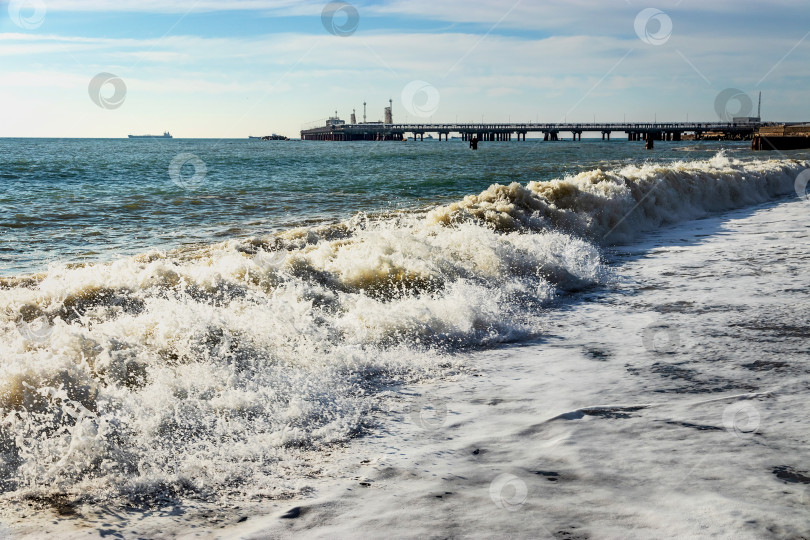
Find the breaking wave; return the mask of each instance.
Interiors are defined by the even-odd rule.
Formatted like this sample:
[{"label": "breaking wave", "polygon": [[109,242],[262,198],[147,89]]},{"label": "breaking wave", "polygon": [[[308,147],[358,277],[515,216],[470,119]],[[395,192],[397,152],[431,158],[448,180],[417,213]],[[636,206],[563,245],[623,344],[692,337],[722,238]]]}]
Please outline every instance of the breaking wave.
[{"label": "breaking wave", "polygon": [[452,351],[541,335],[538,314],[558,297],[605,281],[600,245],[629,241],[646,230],[716,211],[764,201],[791,191],[795,177],[809,164],[790,160],[745,163],[719,155],[710,160],[633,166],[611,171],[593,170],[555,181],[492,186],[482,193],[436,209],[374,217],[360,216],[339,224],[291,230],[273,236],[163,253],[155,252],[106,264],[55,266],[40,275],[0,279],[0,489],[8,497],[54,493],[141,502],[169,496],[226,497],[280,496],[302,489],[296,479],[315,472],[307,453],[350,438],[365,430],[382,388],[444,375],[460,369]]}]

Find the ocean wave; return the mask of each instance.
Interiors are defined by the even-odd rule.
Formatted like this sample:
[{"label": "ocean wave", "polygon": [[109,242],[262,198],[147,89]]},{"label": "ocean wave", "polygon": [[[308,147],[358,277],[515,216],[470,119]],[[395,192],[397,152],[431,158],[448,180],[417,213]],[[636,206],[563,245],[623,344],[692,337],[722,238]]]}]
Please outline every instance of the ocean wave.
[{"label": "ocean wave", "polygon": [[555,181],[492,186],[485,192],[439,208],[373,217],[359,215],[344,223],[290,230],[274,235],[166,253],[154,252],[105,264],[54,266],[40,275],[0,280],[0,488],[7,496],[52,493],[136,501],[185,493],[214,498],[224,496],[278,496],[301,489],[292,472],[313,473],[304,453],[353,437],[365,428],[381,387],[445,375],[460,368],[452,351],[533,337],[542,333],[538,314],[562,294],[582,290],[607,279],[599,245],[630,240],[645,230],[719,210],[760,202],[792,190],[794,176],[808,164],[788,160],[745,163],[720,155],[708,161],[634,165],[611,171],[593,170]]},{"label": "ocean wave", "polygon": [[479,195],[469,195],[463,201],[433,210],[430,217],[434,222],[447,224],[470,220],[484,222],[499,230],[532,230],[555,229],[579,235],[601,244],[631,241],[642,233],[664,225],[696,218],[710,213],[762,202],[791,192],[796,177],[809,163],[796,160],[743,161],[731,158],[721,152],[709,160],[685,161],[663,164],[630,165],[614,170],[595,169],[561,179],[544,182],[531,182],[525,186],[515,183],[508,185],[494,185]]}]

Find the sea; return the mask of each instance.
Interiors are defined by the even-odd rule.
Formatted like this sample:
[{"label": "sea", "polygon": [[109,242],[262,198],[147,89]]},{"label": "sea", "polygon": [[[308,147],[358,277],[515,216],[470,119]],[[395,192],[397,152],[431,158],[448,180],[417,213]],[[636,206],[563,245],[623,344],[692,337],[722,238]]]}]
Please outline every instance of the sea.
[{"label": "sea", "polygon": [[[0,495],[0,534],[103,532],[122,515],[163,516],[172,528],[152,528],[148,536],[242,523],[281,501],[305,501],[322,493],[324,479],[340,474],[336,463],[369,441],[388,440],[397,424],[444,425],[411,410],[423,387],[459,388],[483,376],[502,355],[555,338],[564,351],[566,320],[577,320],[579,330],[597,335],[606,321],[571,314],[594,305],[610,304],[612,321],[634,312],[627,277],[648,273],[665,282],[659,304],[667,306],[665,289],[708,279],[701,296],[742,267],[732,256],[711,257],[678,273],[657,259],[656,235],[764,212],[791,209],[792,226],[803,227],[796,210],[807,209],[810,151],[752,153],[748,141],[658,141],[650,152],[637,141],[482,142],[474,152],[463,141],[343,142],[232,140],[5,139],[0,139]],[[755,250],[720,225],[684,234],[683,246],[720,244]],[[678,338],[654,325],[640,329],[639,346],[678,349]],[[560,370],[568,361],[563,353],[533,358],[532,381],[542,379],[546,360]],[[809,276],[804,258],[771,280]],[[735,389],[707,383],[688,392],[715,397]],[[772,338],[806,338],[806,319]],[[656,380],[688,377],[686,367],[655,371]],[[614,383],[646,367],[634,365],[610,374]],[[581,368],[592,378],[609,367],[592,362]],[[802,314],[809,304],[804,291],[793,309]],[[519,381],[525,367],[515,367],[506,379]],[[634,410],[606,409],[617,418]],[[757,358],[770,363],[766,347]]]}]

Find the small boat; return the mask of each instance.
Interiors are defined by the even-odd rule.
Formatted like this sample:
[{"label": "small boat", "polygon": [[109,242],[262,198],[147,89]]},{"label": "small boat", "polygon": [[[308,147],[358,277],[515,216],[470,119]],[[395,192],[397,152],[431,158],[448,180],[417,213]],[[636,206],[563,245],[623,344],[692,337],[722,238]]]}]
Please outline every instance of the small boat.
[{"label": "small boat", "polygon": [[263,138],[261,137],[253,136],[249,136],[248,139],[253,140],[260,140]]},{"label": "small boat", "polygon": [[161,139],[173,139],[172,135],[167,131],[160,135],[128,135],[129,138],[134,139],[140,138]]}]

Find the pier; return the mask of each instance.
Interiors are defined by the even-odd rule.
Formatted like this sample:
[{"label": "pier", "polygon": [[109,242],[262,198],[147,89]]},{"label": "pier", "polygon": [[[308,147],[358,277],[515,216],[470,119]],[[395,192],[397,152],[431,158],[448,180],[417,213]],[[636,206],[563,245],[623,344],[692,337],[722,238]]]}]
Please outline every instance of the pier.
[{"label": "pier", "polygon": [[784,150],[805,149],[810,148],[810,124],[784,124],[765,126],[759,129],[753,138],[752,145],[752,150]]},{"label": "pier", "polygon": [[476,137],[481,141],[525,141],[529,133],[541,135],[544,141],[581,140],[583,133],[595,133],[601,135],[602,140],[610,141],[613,134],[622,132],[628,141],[654,140],[667,141],[680,141],[686,133],[693,134],[695,139],[718,138],[737,140],[751,140],[761,126],[771,125],[770,123],[754,122],[716,122],[592,123],[390,123],[376,122],[347,124],[333,116],[324,126],[301,130],[301,140],[336,141],[403,141],[409,133],[415,140],[423,141],[426,133],[437,133],[439,141],[450,139],[451,134],[458,134],[463,141]]}]

